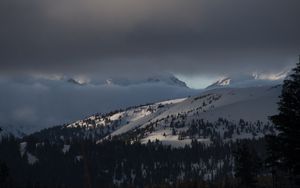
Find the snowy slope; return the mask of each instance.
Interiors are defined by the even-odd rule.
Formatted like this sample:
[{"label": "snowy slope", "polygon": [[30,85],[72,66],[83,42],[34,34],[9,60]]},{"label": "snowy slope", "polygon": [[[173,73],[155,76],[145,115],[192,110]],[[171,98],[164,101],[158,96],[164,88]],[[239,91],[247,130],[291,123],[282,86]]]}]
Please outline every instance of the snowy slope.
[{"label": "snowy slope", "polygon": [[208,86],[207,89],[209,89],[221,87],[230,85],[231,81],[231,78],[229,77],[225,77],[227,78],[222,78],[218,80],[214,83]]},{"label": "snowy slope", "polygon": [[[217,89],[209,91],[203,92],[200,96],[192,97],[177,103],[167,108],[163,108],[159,113],[153,114],[150,122],[154,122],[172,115],[184,114],[188,114],[189,117],[197,116],[198,120],[201,118],[210,121],[215,121],[219,118],[225,118],[229,120],[237,121],[241,119],[245,119],[247,121],[255,121],[259,120],[264,122],[268,121],[268,116],[273,115],[277,112],[277,107],[278,97],[281,91],[281,87],[274,88],[268,87],[256,87],[254,88],[241,88],[235,89],[231,88]],[[129,125],[125,125],[122,129],[127,131],[133,126],[134,122]],[[111,134],[115,135],[119,134],[124,132],[118,130]],[[144,121],[147,122],[149,118],[147,116]],[[135,124],[141,124],[141,120]]]},{"label": "snowy slope", "polygon": [[80,120],[66,126],[68,128],[72,128],[101,129],[105,133],[112,133],[112,135],[116,135],[124,133],[130,130],[143,125],[150,121],[164,112],[168,109],[177,104],[185,100],[187,98],[181,98],[183,99],[170,100],[152,104],[135,107],[129,108],[127,110],[121,111],[112,112],[108,114],[97,114],[87,118],[83,120]]},{"label": "snowy slope", "polygon": [[[247,88],[222,88],[205,91],[198,95],[193,97],[179,99],[160,102],[152,104],[134,107],[121,111],[117,111],[106,114],[97,114],[83,120],[77,121],[66,126],[68,128],[83,128],[87,138],[90,136],[89,130],[96,130],[104,135],[109,135],[105,139],[115,136],[121,136],[125,134],[129,134],[137,130],[143,132],[142,136],[139,135],[140,140],[145,143],[149,140],[154,141],[157,139],[166,144],[178,146],[182,146],[191,142],[192,137],[183,136],[183,139],[179,139],[179,133],[185,135],[189,132],[192,122],[211,122],[211,132],[218,132],[225,139],[230,129],[235,129],[230,134],[232,139],[260,137],[272,131],[268,117],[277,113],[277,104],[281,90],[281,85],[276,86],[253,87]],[[211,139],[199,135],[195,137],[201,142],[210,143]],[[237,126],[241,119],[246,122],[245,129],[240,131]]]},{"label": "snowy slope", "polygon": [[[144,144],[149,140],[154,141],[157,139],[161,141],[165,144],[170,144],[174,146],[183,146],[191,142],[191,138],[178,139],[178,133],[187,131],[190,126],[192,121],[202,120],[211,122],[217,126],[211,131],[217,131],[224,136],[224,132],[228,131],[228,127],[217,121],[221,118],[228,120],[234,129],[239,129],[235,126],[242,119],[247,122],[247,131],[242,132],[240,136],[238,132],[233,133],[233,139],[244,138],[262,137],[266,134],[272,133],[273,129],[268,120],[269,116],[276,114],[278,98],[281,90],[281,86],[274,87],[233,88],[226,88],[207,91],[198,96],[188,98],[185,100],[177,101],[175,104],[164,107],[150,114],[140,118],[136,121],[131,121],[131,123],[123,125],[122,127],[111,133],[111,136],[115,136],[124,134],[135,129],[144,129],[146,130],[141,140]],[[210,143],[210,139],[198,137],[198,141]],[[175,130],[171,122],[179,124],[184,123],[182,127],[178,126]]]}]

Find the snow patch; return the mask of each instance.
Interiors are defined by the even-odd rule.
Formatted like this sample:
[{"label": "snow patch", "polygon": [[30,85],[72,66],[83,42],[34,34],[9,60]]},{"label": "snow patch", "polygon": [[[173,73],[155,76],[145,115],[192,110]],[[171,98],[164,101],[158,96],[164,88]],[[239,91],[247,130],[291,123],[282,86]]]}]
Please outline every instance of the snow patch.
[{"label": "snow patch", "polygon": [[38,158],[30,153],[28,151],[27,154],[28,163],[31,165],[36,164],[34,163],[38,162]]},{"label": "snow patch", "polygon": [[68,151],[69,153],[70,145],[64,145],[63,149],[62,150],[62,151],[65,155]]},{"label": "snow patch", "polygon": [[28,142],[21,142],[20,145],[20,153],[22,157],[23,157],[26,151],[27,143]]}]

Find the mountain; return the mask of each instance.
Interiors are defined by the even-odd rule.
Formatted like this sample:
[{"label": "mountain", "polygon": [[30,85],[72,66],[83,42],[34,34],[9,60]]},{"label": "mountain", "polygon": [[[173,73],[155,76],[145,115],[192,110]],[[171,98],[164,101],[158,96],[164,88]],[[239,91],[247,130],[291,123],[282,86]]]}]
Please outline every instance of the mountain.
[{"label": "mountain", "polygon": [[89,83],[83,82],[82,82],[79,80],[77,80],[73,78],[70,78],[66,81],[72,84],[78,85],[82,86],[87,84]]},{"label": "mountain", "polygon": [[[234,177],[235,161],[234,152],[241,142],[254,149],[250,152],[262,154],[266,152],[265,144],[266,142],[265,135],[277,133],[273,124],[269,122],[267,117],[277,113],[277,104],[281,90],[281,85],[272,86],[241,88],[220,88],[207,90],[195,96],[136,106],[103,114],[98,113],[81,120],[68,124],[48,128],[24,137],[15,139],[0,139],[0,160],[9,164],[10,173],[23,186],[28,180],[52,187],[61,182],[68,187],[84,187],[86,182],[82,180],[84,170],[88,173],[90,178],[94,180],[92,187],[125,187],[129,185],[134,187],[145,186],[139,182],[146,182],[145,187],[155,185],[164,185],[175,186],[174,182],[191,181],[192,184],[183,184],[179,187],[190,187],[194,185],[194,180],[200,180],[202,186],[207,181],[208,185],[222,178]],[[224,178],[219,182],[226,182]]]},{"label": "mountain", "polygon": [[219,79],[219,80],[212,84],[208,86],[207,87],[206,89],[218,88],[219,87],[226,86],[230,85],[231,81],[231,78],[230,77],[226,77],[226,78]]},{"label": "mountain", "polygon": [[[180,139],[180,134],[188,134],[192,126],[196,122],[202,122],[198,124],[203,125],[211,123],[211,130],[221,133],[229,131],[225,124],[228,123],[234,125],[238,125],[241,120],[249,123],[249,127],[254,126],[253,130],[247,133],[247,131],[238,135],[232,135],[234,139],[238,138],[253,137],[252,132],[262,133],[256,129],[257,121],[263,127],[271,132],[273,128],[268,127],[270,126],[268,119],[269,115],[274,115],[277,111],[277,107],[278,97],[281,90],[280,86],[274,87],[261,87],[251,88],[229,89],[219,89],[205,92],[198,96],[185,99],[181,99],[173,101],[168,101],[156,104],[158,107],[151,106],[153,113],[143,114],[133,119],[126,124],[111,133],[111,136],[116,136],[126,134],[131,131],[137,131],[139,128],[143,135],[140,138],[141,142],[147,143],[149,140],[154,141],[157,139],[173,146],[183,146],[186,144],[191,142],[191,137],[183,137]],[[202,137],[198,135],[198,141],[211,142],[211,135],[207,134]],[[122,119],[122,115],[118,113],[118,118]],[[135,109],[135,111],[139,111],[142,109]],[[259,136],[262,136],[266,133],[263,133]],[[238,126],[234,128],[238,129]]]},{"label": "mountain", "polygon": [[123,78],[114,78],[106,79],[104,83],[107,85],[111,85],[128,86],[147,85],[152,84],[150,85],[157,84],[171,86],[182,88],[188,88],[187,84],[184,82],[178,79],[178,78],[171,74],[167,74],[165,75],[157,75],[151,76],[144,78],[137,78],[133,79]]},{"label": "mountain", "polygon": [[246,88],[222,88],[210,90],[203,92],[197,96],[166,101],[133,107],[104,114],[96,114],[85,119],[77,121],[73,123],[44,130],[36,134],[43,139],[49,137],[60,140],[69,139],[73,137],[96,140],[98,142],[115,137],[121,139],[138,140],[143,143],[151,141],[159,140],[166,144],[171,145],[176,147],[191,143],[192,139],[196,139],[201,142],[210,143],[216,136],[224,140],[228,139],[233,140],[244,138],[258,138],[262,137],[266,134],[274,133],[273,127],[269,122],[268,117],[277,113],[277,104],[281,90],[281,85],[275,86],[254,87]]},{"label": "mountain", "polygon": [[96,79],[91,79],[83,77],[69,77],[69,78],[66,76],[59,80],[64,80],[71,84],[73,84],[81,86],[90,85],[99,86],[104,85],[109,86],[113,85],[126,87],[130,86],[149,85],[164,85],[182,88],[188,88],[187,84],[171,74],[158,74],[160,75],[155,75],[142,77],[134,78],[129,78],[119,77],[103,79],[99,79],[95,78]]},{"label": "mountain", "polygon": [[180,80],[176,77],[172,75],[168,75],[166,76],[161,76],[153,77],[149,77],[146,81],[146,83],[161,83],[159,82],[174,86],[183,87],[187,88],[187,84],[184,82]]},{"label": "mountain", "polygon": [[270,86],[275,85],[282,84],[283,80],[286,76],[288,72],[279,72],[281,73],[271,74],[245,74],[230,76],[222,78],[218,80],[212,84],[205,88],[208,89],[212,89],[228,87],[237,88],[257,87],[260,86]]}]

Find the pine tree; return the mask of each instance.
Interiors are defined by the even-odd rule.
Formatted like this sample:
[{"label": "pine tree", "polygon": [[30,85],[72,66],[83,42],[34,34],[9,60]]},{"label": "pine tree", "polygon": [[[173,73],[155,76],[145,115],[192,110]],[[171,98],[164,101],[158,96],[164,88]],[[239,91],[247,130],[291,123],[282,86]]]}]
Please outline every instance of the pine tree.
[{"label": "pine tree", "polygon": [[[274,124],[279,132],[277,139],[279,145],[279,151],[273,151],[278,157],[278,161],[280,161],[281,165],[285,167],[287,172],[296,184],[300,185],[300,162],[299,158],[300,154],[300,56],[299,58],[299,62],[293,70],[291,75],[285,80],[283,86],[279,104],[279,114],[269,117]],[[272,143],[269,143],[269,148],[270,148]]]},{"label": "pine tree", "polygon": [[3,162],[0,161],[0,187],[5,187],[5,184],[6,186],[9,178],[9,171],[7,165]]},{"label": "pine tree", "polygon": [[273,187],[277,187],[278,182],[279,178],[278,170],[279,166],[280,165],[278,160],[279,158],[280,145],[276,136],[274,135],[267,135],[266,138],[267,144],[268,142],[267,151],[267,157],[265,161],[266,167],[266,168],[270,169],[270,171],[272,175],[272,181]]},{"label": "pine tree", "polygon": [[256,179],[256,177],[259,171],[260,165],[260,160],[255,151],[249,149],[249,147],[244,143],[239,143],[238,142],[236,151],[234,152],[235,166],[234,164],[235,175],[240,181],[239,180],[240,187],[255,187]]}]

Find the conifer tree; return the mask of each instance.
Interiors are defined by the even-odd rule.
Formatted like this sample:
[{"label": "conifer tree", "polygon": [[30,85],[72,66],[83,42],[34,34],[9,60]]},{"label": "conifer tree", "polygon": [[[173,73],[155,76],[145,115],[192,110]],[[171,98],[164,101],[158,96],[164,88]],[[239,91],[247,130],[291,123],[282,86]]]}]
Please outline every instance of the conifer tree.
[{"label": "conifer tree", "polygon": [[[292,72],[284,82],[281,95],[279,105],[279,114],[270,117],[271,121],[275,124],[276,128],[279,132],[278,136],[276,137],[277,143],[281,146],[277,147],[280,151],[273,151],[278,157],[278,161],[280,161],[281,165],[285,167],[289,175],[293,180],[296,184],[300,185],[300,162],[299,158],[300,154],[300,56],[299,58],[299,62]],[[269,143],[269,147],[270,147],[272,143]]]},{"label": "conifer tree", "polygon": [[240,187],[255,187],[256,179],[256,177],[259,171],[260,166],[260,160],[255,151],[249,149],[249,147],[244,143],[238,143],[237,148],[234,154],[235,163],[234,168],[235,172],[235,176],[241,181],[239,181]]},{"label": "conifer tree", "polygon": [[9,176],[9,171],[7,165],[3,162],[0,161],[0,187],[5,186],[8,180]]}]

